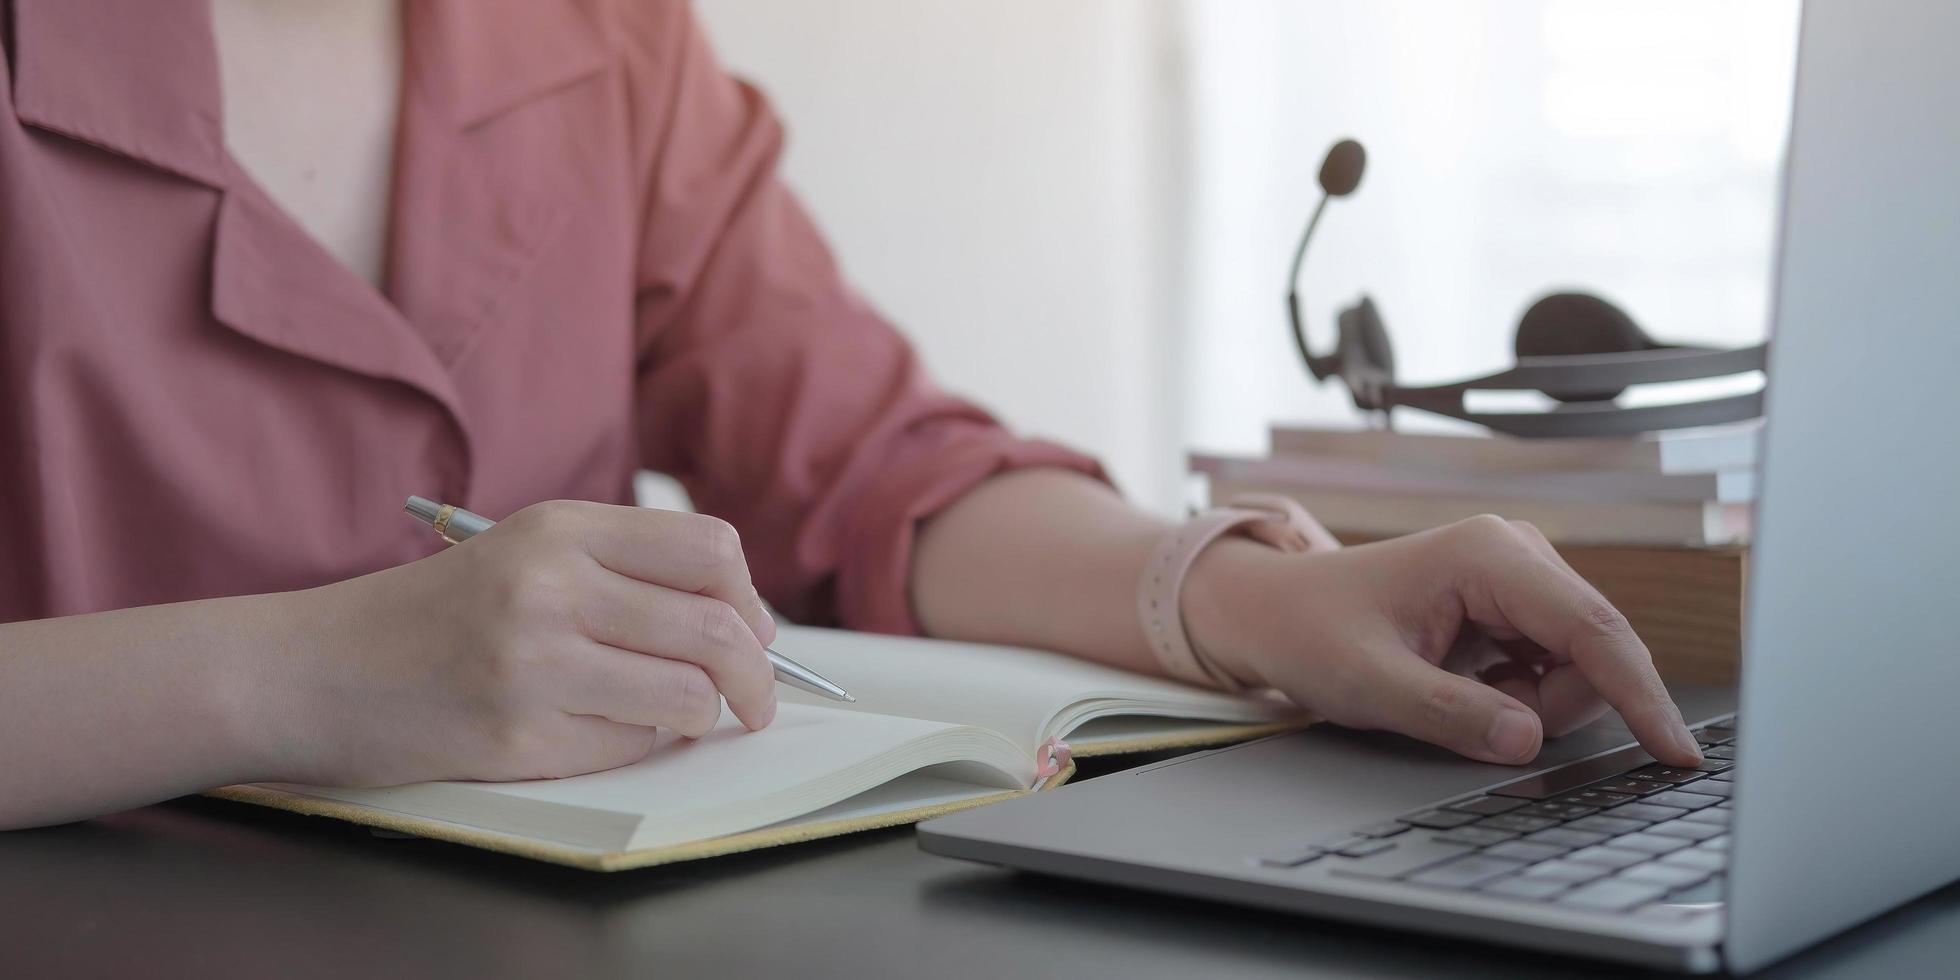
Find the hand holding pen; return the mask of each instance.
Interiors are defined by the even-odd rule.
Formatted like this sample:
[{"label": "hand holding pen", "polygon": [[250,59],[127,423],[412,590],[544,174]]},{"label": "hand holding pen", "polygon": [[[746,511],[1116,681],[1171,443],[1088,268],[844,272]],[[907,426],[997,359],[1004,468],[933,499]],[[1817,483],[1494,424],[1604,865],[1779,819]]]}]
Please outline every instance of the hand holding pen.
[{"label": "hand holding pen", "polygon": [[181,684],[207,690],[211,705],[195,735],[236,740],[223,754],[237,761],[198,785],[269,780],[331,786],[385,786],[432,780],[510,780],[561,777],[631,765],[670,735],[701,737],[715,729],[725,709],[750,730],[768,726],[777,715],[777,670],[764,650],[777,631],[755,591],[733,529],[712,517],[590,502],[554,501],[523,508],[494,526],[454,509],[442,526],[452,536],[480,530],[468,544],[318,587],[186,605],[180,616],[222,617],[235,642],[186,659]]},{"label": "hand holding pen", "polygon": [[[456,544],[494,526],[495,522],[464,509],[416,496],[410,496],[404,508],[407,513],[431,527],[446,542]],[[771,665],[776,681],[837,701],[854,702],[854,698],[841,688],[815,672],[766,646],[766,641],[762,651]],[[746,598],[759,607],[760,603],[751,587]],[[726,524],[710,519],[709,528],[725,528]],[[738,546],[733,548],[739,563],[740,550]],[[759,614],[767,621],[766,610]],[[746,568],[742,578],[746,582]]]}]

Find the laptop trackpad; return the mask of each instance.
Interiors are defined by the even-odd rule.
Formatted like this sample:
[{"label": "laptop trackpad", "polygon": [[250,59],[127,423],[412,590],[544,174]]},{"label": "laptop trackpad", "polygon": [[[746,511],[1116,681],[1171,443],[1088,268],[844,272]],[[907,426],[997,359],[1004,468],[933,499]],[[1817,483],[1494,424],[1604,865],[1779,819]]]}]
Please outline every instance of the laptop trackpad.
[{"label": "laptop trackpad", "polygon": [[1348,830],[1437,801],[1627,745],[1633,738],[1617,720],[1549,741],[1536,761],[1524,767],[1478,763],[1438,747],[1394,734],[1319,727],[1291,737],[1250,744],[1203,757],[1174,760],[1136,772],[1155,785],[1149,791],[1195,797],[1256,798],[1265,812],[1284,811],[1304,820],[1326,821],[1330,831]]},{"label": "laptop trackpad", "polygon": [[[930,829],[957,837],[1038,845],[1041,849],[1173,865],[1243,864],[1247,857],[1294,848],[1411,811],[1431,803],[1625,746],[1633,739],[1616,715],[1609,715],[1593,725],[1548,743],[1537,760],[1522,768],[1478,763],[1425,743],[1386,733],[1367,733],[1320,726],[1298,733],[1172,760],[937,821]],[[1714,688],[1676,689],[1677,702],[1691,723],[1733,710],[1733,690]]]}]

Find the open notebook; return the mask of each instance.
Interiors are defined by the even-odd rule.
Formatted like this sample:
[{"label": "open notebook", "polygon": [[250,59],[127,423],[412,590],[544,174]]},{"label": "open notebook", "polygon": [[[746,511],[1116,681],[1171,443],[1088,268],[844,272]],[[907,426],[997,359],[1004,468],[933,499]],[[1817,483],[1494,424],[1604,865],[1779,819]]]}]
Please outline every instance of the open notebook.
[{"label": "open notebook", "polygon": [[1068,777],[1067,757],[1220,744],[1296,727],[1304,720],[1274,696],[1230,696],[1035,650],[784,626],[775,646],[853,693],[858,703],[843,706],[779,685],[780,711],[770,727],[751,734],[725,712],[719,727],[699,741],[663,734],[643,761],[619,769],[561,779],[502,783],[438,782],[372,789],[346,789],[277,784],[225,787],[212,795],[309,813],[596,870],[616,870],[684,860],[898,824],[1059,784]]}]

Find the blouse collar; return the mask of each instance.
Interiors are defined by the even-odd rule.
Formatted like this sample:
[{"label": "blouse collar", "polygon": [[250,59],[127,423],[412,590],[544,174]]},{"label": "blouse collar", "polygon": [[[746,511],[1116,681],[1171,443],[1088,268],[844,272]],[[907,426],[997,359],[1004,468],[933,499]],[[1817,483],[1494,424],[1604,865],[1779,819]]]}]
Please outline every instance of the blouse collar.
[{"label": "blouse collar", "polygon": [[[15,0],[14,102],[21,121],[215,187],[227,184],[221,88],[208,0]],[[468,129],[606,68],[607,51],[589,12],[570,0],[404,0],[405,89],[458,129]]]}]

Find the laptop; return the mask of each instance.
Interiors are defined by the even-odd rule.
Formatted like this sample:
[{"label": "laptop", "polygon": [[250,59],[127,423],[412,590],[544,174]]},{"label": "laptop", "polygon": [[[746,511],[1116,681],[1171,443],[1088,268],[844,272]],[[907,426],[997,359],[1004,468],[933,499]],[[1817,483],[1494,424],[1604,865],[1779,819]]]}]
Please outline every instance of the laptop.
[{"label": "laptop", "polygon": [[1514,768],[1474,763],[1397,736],[1324,727],[1161,763],[922,824],[918,839],[929,852],[1058,875],[1331,918],[1685,971],[1751,971],[1960,877],[1960,615],[1960,432],[1960,78],[1960,4],[1906,0],[1809,0],[1802,13],[1793,127],[1784,176],[1765,443],[1740,690],[1677,689],[1677,700],[1707,751],[1698,770],[1657,766],[1614,718],[1552,742],[1532,765]]}]

